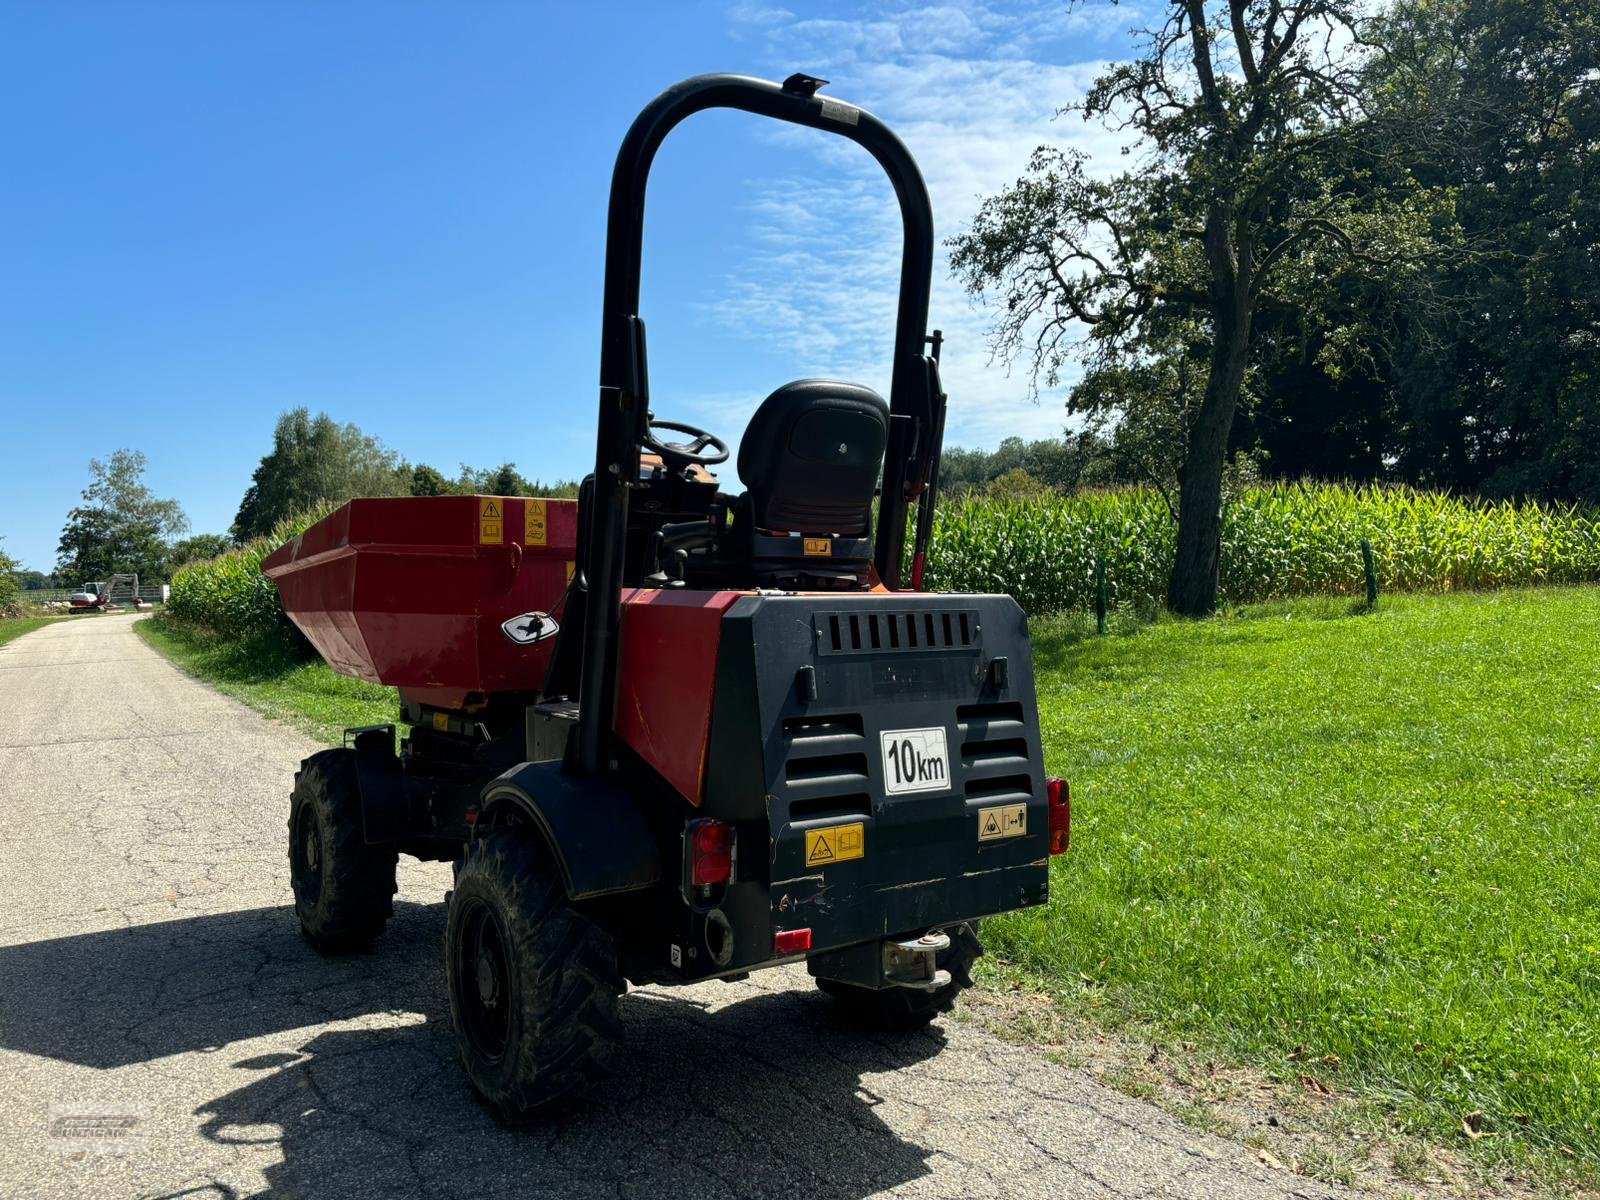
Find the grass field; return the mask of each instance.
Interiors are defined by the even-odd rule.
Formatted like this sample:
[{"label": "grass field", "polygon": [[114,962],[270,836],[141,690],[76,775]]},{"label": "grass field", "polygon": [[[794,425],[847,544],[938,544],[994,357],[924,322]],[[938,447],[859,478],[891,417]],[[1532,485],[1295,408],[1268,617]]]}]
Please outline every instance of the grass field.
[{"label": "grass field", "polygon": [[[1343,598],[1271,603],[1203,622],[1114,625],[1109,637],[1089,637],[1081,617],[1036,622],[1035,653],[1048,766],[1074,784],[1073,850],[1055,863],[1050,907],[986,923],[984,940],[1006,977],[1050,994],[1067,1015],[1192,1042],[1204,1052],[1292,1080],[1299,1074],[1384,1105],[1405,1128],[1457,1139],[1464,1114],[1483,1112],[1478,1155],[1541,1158],[1593,1178],[1600,1161],[1600,871],[1600,588],[1387,598],[1370,614]],[[149,620],[139,632],[186,668],[266,711],[287,716],[332,743],[344,726],[393,720],[394,694],[291,659],[270,640],[236,647]]]},{"label": "grass field", "polygon": [[180,667],[266,714],[285,719],[330,745],[339,745],[346,727],[394,722],[398,717],[398,703],[394,690],[338,675],[320,660],[306,661],[297,658],[279,637],[268,635],[238,640],[213,636],[176,621],[159,617],[138,622],[136,632]]},{"label": "grass field", "polygon": [[19,618],[0,618],[0,645],[3,645],[25,634],[61,618],[37,617],[21,617]]},{"label": "grass field", "polygon": [[1056,863],[1050,907],[986,924],[986,944],[1072,1011],[1188,1037],[1233,1059],[1393,1101],[1399,1113],[1445,1134],[1459,1133],[1462,1115],[1479,1110],[1494,1149],[1563,1148],[1595,1165],[1600,1152],[1600,722],[1600,589],[1575,588],[1387,600],[1370,616],[1339,600],[1280,604],[1206,623],[1165,623],[1103,638],[1083,637],[1074,622],[1040,623],[1035,644],[1048,766],[1074,784],[1073,851]]}]

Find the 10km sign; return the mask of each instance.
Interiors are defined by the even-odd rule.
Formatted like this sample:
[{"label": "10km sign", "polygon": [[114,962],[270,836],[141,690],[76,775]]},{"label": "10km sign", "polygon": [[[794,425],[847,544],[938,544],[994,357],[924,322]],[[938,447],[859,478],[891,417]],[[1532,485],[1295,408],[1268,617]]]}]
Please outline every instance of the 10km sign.
[{"label": "10km sign", "polygon": [[949,789],[951,784],[945,728],[941,727],[885,731],[880,734],[885,790],[890,794],[898,794]]}]

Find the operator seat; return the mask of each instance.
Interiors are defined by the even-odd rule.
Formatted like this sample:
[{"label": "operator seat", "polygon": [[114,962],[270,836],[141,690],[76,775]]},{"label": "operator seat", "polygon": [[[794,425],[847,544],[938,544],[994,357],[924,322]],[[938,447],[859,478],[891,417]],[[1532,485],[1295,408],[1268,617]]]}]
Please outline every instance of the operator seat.
[{"label": "operator seat", "polygon": [[735,510],[735,531],[757,583],[794,587],[857,587],[865,585],[872,558],[872,517],[874,496],[884,456],[889,424],[888,406],[874,391],[863,386],[833,380],[809,379],[786,384],[770,394],[753,415],[740,444],[736,471],[747,490]]}]

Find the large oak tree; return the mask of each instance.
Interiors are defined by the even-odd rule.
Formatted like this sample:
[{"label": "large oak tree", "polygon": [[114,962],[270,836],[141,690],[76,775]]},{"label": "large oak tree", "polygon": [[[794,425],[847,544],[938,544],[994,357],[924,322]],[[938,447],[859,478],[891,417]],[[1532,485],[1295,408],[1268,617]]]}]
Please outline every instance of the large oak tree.
[{"label": "large oak tree", "polygon": [[1184,0],[1164,7],[1164,21],[1143,33],[1136,59],[1111,66],[1073,111],[1122,132],[1134,166],[1118,173],[1096,174],[1081,153],[1049,148],[1038,149],[1021,179],[983,203],[969,231],[952,241],[952,264],[970,289],[995,303],[994,348],[1004,359],[1026,358],[1035,381],[1055,385],[1070,360],[1086,365],[1085,385],[1073,390],[1068,407],[1103,415],[1126,401],[1108,381],[1145,377],[1186,337],[1201,369],[1183,376],[1188,394],[1164,398],[1177,417],[1182,448],[1177,483],[1177,553],[1167,598],[1174,612],[1201,616],[1216,608],[1223,489],[1230,433],[1250,364],[1256,315],[1266,307],[1312,307],[1347,271],[1394,272],[1417,258],[1438,200],[1382,155],[1362,95],[1361,19],[1346,0]]}]

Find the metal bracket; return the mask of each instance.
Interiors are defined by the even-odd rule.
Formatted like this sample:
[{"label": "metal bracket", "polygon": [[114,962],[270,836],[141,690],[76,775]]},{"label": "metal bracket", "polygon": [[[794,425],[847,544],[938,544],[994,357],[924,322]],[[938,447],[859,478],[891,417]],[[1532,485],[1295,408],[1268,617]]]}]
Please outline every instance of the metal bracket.
[{"label": "metal bracket", "polygon": [[373,751],[394,753],[395,724],[391,723],[375,725],[345,728],[343,735],[343,744],[345,748],[353,747],[359,751]]},{"label": "metal bracket", "polygon": [[948,935],[939,931],[933,931],[911,940],[883,942],[883,978],[887,985],[931,992],[947,986],[951,981],[950,972],[937,968],[937,954],[948,949],[951,943]]}]

